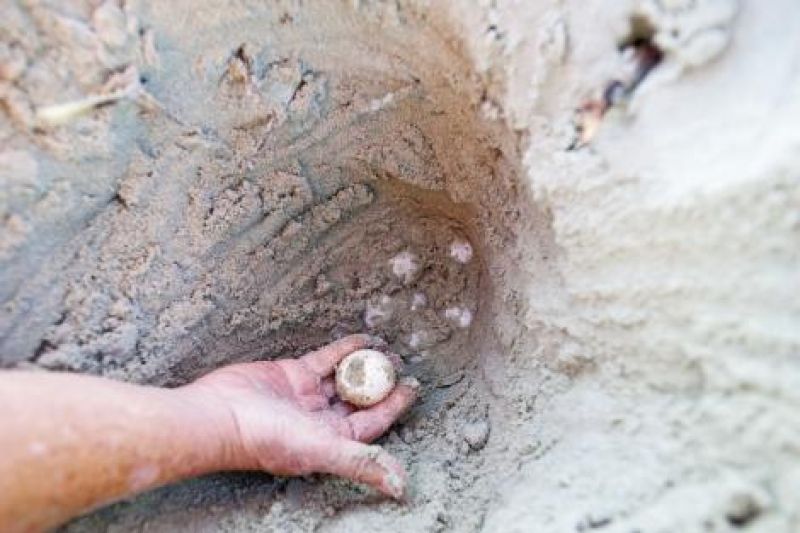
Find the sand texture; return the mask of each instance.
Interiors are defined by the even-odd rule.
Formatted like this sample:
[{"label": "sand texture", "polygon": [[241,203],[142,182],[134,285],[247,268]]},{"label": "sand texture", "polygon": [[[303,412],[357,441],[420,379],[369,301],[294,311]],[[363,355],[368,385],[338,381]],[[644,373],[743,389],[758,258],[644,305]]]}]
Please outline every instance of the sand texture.
[{"label": "sand texture", "polygon": [[[367,331],[383,336],[422,385],[421,400],[380,443],[409,467],[411,494],[406,504],[392,503],[351,483],[325,476],[285,479],[258,474],[220,474],[161,489],[77,519],[64,531],[392,531],[583,532],[800,531],[800,4],[792,0],[450,1],[45,1],[5,0],[0,20],[0,366],[85,372],[140,383],[176,386],[229,362],[296,356],[348,333]],[[600,94],[609,80],[633,76],[621,45],[643,41],[659,51],[660,61],[605,116],[590,143],[576,143],[576,107]]]}]

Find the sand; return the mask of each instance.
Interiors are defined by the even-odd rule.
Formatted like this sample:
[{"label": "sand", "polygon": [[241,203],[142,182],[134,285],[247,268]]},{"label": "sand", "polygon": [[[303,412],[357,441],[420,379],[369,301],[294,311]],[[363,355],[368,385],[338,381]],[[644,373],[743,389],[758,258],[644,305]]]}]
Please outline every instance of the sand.
[{"label": "sand", "polygon": [[[412,491],[407,504],[392,503],[358,486],[326,476],[282,480],[261,474],[220,474],[161,489],[77,519],[64,530],[337,531],[797,531],[800,487],[800,277],[800,127],[800,6],[790,0],[768,2],[721,0],[481,2],[468,1],[172,2],[16,2],[3,5],[0,30],[0,358],[2,366],[86,372],[139,383],[177,386],[225,363],[294,356],[354,331],[381,334],[423,385],[421,400],[380,443],[407,464]],[[576,146],[576,107],[599,96],[609,80],[630,78],[631,62],[619,45],[647,40],[664,58],[607,114],[590,142]],[[56,123],[64,108],[48,107],[99,96],[109,101]]]}]

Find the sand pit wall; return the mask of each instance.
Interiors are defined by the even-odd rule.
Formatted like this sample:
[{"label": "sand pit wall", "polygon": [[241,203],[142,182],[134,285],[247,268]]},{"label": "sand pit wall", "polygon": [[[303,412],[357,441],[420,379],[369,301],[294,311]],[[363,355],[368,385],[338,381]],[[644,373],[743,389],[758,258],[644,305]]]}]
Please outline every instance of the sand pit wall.
[{"label": "sand pit wall", "polygon": [[[12,3],[3,8],[0,57],[0,221],[0,360],[3,366],[87,372],[140,383],[178,385],[227,362],[294,356],[346,333],[367,330],[384,336],[424,387],[416,408],[380,442],[408,466],[413,488],[407,505],[397,505],[329,476],[287,480],[263,475],[218,475],[162,489],[75,521],[70,528],[326,531],[568,531],[688,531],[755,527],[774,532],[797,529],[798,371],[797,243],[798,139],[797,8],[792,1],[763,3],[727,0],[591,2],[553,1],[528,4],[479,2],[106,2]],[[659,51],[659,62],[608,115],[590,143],[579,144],[574,109],[599,97],[610,80],[632,76],[625,43],[646,43]],[[56,125],[50,105],[82,100],[104,94],[108,102]]]}]

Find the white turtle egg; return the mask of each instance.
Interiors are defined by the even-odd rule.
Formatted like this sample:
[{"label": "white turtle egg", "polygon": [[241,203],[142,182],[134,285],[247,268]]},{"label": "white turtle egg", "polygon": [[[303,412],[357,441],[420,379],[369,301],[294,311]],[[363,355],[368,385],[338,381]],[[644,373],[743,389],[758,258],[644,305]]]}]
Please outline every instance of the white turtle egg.
[{"label": "white turtle egg", "polygon": [[452,307],[445,310],[444,315],[445,317],[455,323],[459,328],[468,328],[472,322],[473,314],[471,310],[467,308]]},{"label": "white turtle egg", "polygon": [[389,260],[393,274],[406,285],[412,282],[416,276],[420,266],[417,257],[409,251],[402,251]]},{"label": "white turtle egg", "polygon": [[392,298],[386,295],[383,295],[378,303],[370,302],[367,303],[364,315],[364,321],[368,329],[372,329],[385,323],[391,319],[393,313]]},{"label": "white turtle egg", "polygon": [[427,297],[424,293],[418,292],[413,295],[410,307],[411,311],[416,311],[424,308],[427,304]]},{"label": "white turtle egg", "polygon": [[364,349],[353,352],[341,361],[336,370],[336,391],[341,399],[360,407],[367,407],[375,404],[386,398],[395,386],[397,377],[394,368],[388,357],[380,351],[368,349]]},{"label": "white turtle egg", "polygon": [[450,255],[453,259],[462,264],[469,263],[473,255],[473,249],[471,244],[465,240],[457,240],[451,243],[450,251]]}]

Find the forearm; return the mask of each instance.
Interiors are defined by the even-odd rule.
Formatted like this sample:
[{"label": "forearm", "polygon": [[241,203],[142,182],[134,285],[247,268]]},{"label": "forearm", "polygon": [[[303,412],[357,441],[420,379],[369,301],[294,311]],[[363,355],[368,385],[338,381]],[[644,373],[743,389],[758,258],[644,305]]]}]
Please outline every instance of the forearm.
[{"label": "forearm", "polygon": [[237,467],[236,459],[239,455],[233,435],[237,433],[233,419],[218,406],[187,389],[164,389],[131,385],[93,377],[49,373],[1,372],[0,377],[0,414],[0,530],[36,530],[53,526],[83,511],[165,483],[213,471]]}]

